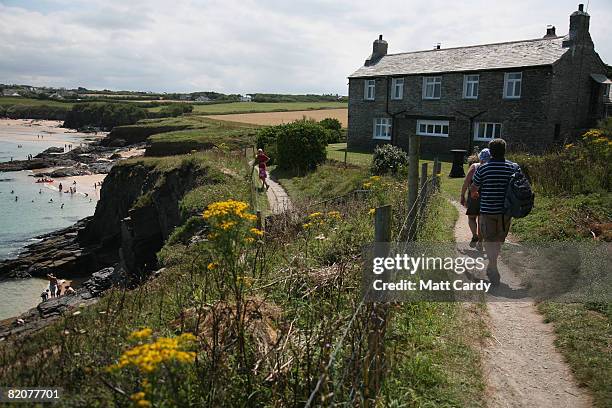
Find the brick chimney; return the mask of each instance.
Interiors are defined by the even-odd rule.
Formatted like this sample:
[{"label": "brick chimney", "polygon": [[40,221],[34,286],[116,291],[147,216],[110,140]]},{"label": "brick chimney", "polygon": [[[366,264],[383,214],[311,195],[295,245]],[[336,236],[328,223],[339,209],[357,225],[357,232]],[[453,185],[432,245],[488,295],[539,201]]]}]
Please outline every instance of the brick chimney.
[{"label": "brick chimney", "polygon": [[584,11],[584,4],[579,4],[577,11],[573,12],[570,16],[569,39],[562,44],[565,46],[586,45],[592,43],[589,32],[589,24],[590,18],[589,14]]},{"label": "brick chimney", "polygon": [[366,66],[374,64],[384,56],[387,55],[388,43],[383,39],[383,35],[381,34],[378,39],[373,42],[373,51],[371,55],[365,62]]},{"label": "brick chimney", "polygon": [[545,36],[543,37],[544,39],[549,38],[556,38],[556,30],[555,26],[549,25],[547,27]]}]

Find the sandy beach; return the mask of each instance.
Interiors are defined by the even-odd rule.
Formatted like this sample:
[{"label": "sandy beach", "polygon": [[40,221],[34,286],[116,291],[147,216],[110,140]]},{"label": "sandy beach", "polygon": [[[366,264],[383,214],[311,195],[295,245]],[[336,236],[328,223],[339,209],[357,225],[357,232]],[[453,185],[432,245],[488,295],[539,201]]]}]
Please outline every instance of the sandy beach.
[{"label": "sandy beach", "polygon": [[[101,183],[105,178],[107,174],[90,174],[92,175],[87,175],[67,177],[62,177],[54,178],[52,183],[40,183],[41,186],[48,189],[59,192],[59,185],[62,184],[62,188],[66,194],[71,194],[66,192],[71,187],[75,187],[77,191],[75,194],[88,197],[97,201],[100,197],[100,186],[94,187],[94,184]],[[76,185],[72,184],[76,181]],[[35,182],[34,177],[32,182]]]},{"label": "sandy beach", "polygon": [[[102,138],[107,134],[103,131],[96,134],[88,133],[80,133],[74,130],[61,127],[63,121],[22,119],[0,119],[0,138],[7,139],[17,142],[23,141],[24,142],[42,140],[49,142],[57,142],[58,146],[72,143],[74,148],[74,137],[82,137],[84,141]],[[42,137],[39,140],[38,136]]]}]

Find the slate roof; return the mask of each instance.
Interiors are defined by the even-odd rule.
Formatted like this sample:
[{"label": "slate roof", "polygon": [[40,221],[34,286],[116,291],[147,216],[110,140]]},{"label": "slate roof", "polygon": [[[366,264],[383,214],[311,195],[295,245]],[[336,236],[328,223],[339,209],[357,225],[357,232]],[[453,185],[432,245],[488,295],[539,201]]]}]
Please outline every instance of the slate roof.
[{"label": "slate roof", "polygon": [[396,54],[388,54],[372,65],[359,68],[349,78],[395,75],[426,74],[465,71],[473,71],[535,66],[551,65],[562,57],[570,48],[561,46],[565,37],[553,37],[551,38],[519,41],[434,50],[412,52]]}]

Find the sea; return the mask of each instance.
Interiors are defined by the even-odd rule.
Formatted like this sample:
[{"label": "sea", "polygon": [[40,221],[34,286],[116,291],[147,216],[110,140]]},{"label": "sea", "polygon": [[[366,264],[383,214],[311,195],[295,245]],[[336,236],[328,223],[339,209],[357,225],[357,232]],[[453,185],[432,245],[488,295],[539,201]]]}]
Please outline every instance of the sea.
[{"label": "sea", "polygon": [[[92,195],[60,193],[56,183],[37,183],[32,171],[19,171],[17,172],[0,172],[0,260],[16,257],[25,245],[38,241],[36,237],[71,225],[83,218],[94,214],[98,196]],[[64,143],[73,143],[74,147],[84,142],[84,135],[68,133],[40,139],[40,129],[34,126],[30,128],[20,128],[18,133],[12,134],[13,130],[0,125],[0,162],[26,159],[29,154],[35,155],[52,146],[63,147]],[[19,280],[0,281],[0,320],[15,316],[26,311],[40,302],[40,294],[48,285],[47,280],[32,278]]]}]

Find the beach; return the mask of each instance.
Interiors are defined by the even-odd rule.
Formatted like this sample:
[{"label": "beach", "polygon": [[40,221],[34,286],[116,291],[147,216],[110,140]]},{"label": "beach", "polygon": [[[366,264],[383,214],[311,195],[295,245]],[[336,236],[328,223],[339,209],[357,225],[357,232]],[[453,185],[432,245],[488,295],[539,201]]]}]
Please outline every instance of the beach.
[{"label": "beach", "polygon": [[[67,227],[94,213],[99,198],[100,187],[96,185],[104,180],[106,174],[96,174],[56,178],[52,182],[38,183],[34,175],[51,169],[38,169],[34,171],[27,170],[6,172],[0,172],[0,260],[17,256],[24,246],[37,241],[35,237]],[[63,147],[72,144],[73,148],[96,139],[96,135],[79,133],[69,129],[60,128],[62,121],[12,120],[0,119],[0,162],[26,159],[29,154],[34,156],[50,147]],[[31,279],[0,281],[0,319],[15,316],[40,303],[40,294],[48,284],[47,280]],[[76,187],[76,193],[69,193],[70,187]],[[64,192],[59,191],[60,182]],[[105,134],[99,133],[98,138]]]}]

